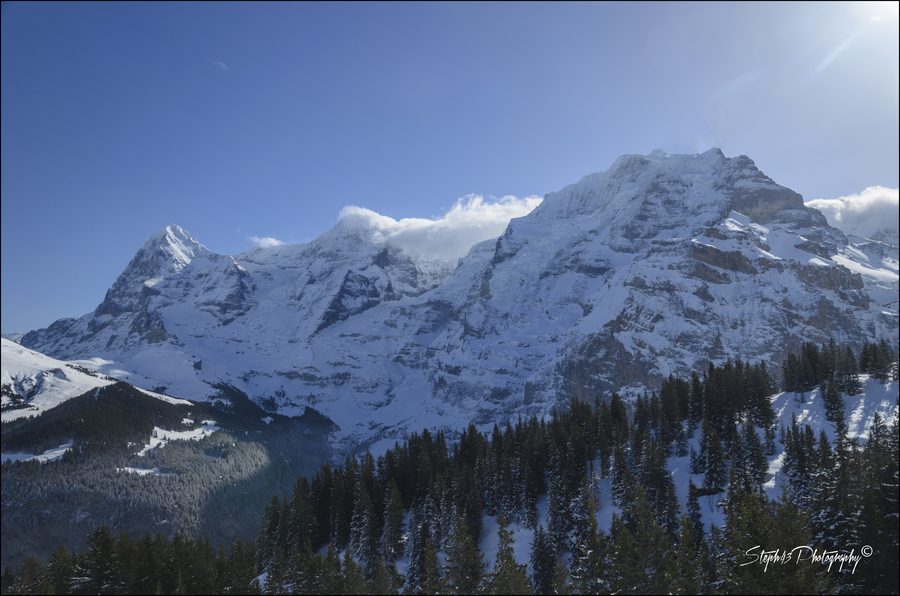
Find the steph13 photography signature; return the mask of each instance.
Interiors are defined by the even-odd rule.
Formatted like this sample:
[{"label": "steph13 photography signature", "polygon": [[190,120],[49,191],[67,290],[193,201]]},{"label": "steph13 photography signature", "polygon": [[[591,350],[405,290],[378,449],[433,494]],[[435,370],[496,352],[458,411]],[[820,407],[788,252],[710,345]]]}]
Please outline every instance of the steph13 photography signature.
[{"label": "steph13 photography signature", "polygon": [[764,571],[768,571],[769,565],[786,565],[792,562],[798,564],[807,563],[827,565],[828,571],[832,571],[833,564],[838,563],[838,571],[843,571],[846,564],[851,573],[855,573],[858,564],[862,559],[872,556],[873,550],[871,546],[867,545],[861,547],[858,552],[855,548],[848,551],[832,550],[821,550],[805,545],[795,547],[789,550],[785,549],[764,550],[758,545],[746,550],[745,554],[750,560],[741,564],[742,567],[747,565],[756,564],[764,565]]}]

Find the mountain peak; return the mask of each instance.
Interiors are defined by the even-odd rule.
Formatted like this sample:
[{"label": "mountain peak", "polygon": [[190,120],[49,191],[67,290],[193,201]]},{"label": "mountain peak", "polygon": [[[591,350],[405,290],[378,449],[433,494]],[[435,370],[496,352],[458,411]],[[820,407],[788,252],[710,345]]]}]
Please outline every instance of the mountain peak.
[{"label": "mountain peak", "polygon": [[690,197],[703,200],[686,202],[684,208],[706,206],[714,199],[723,204],[727,213],[727,196],[716,196],[707,191],[718,177],[723,164],[728,161],[720,150],[713,148],[702,154],[670,154],[660,149],[653,150],[649,155],[635,154],[625,154],[616,159],[608,170],[587,175],[577,182],[547,196],[545,201],[532,214],[546,213],[558,218],[568,218],[575,215],[602,214],[606,218],[613,217],[630,221],[634,215],[633,210],[639,208],[642,201],[665,194],[679,201]]},{"label": "mountain peak", "polygon": [[142,255],[149,257],[154,254],[160,261],[167,261],[169,265],[174,271],[178,271],[188,264],[193,258],[211,252],[201,244],[186,231],[176,224],[168,224],[150,236],[138,253],[135,258]]},{"label": "mountain peak", "polygon": [[661,149],[655,149],[649,155],[625,154],[616,159],[608,170],[588,175],[557,192],[547,194],[545,202],[532,213],[559,218],[567,218],[577,215],[598,214],[606,220],[616,219],[629,226],[636,215],[645,220],[653,215],[648,210],[652,202],[677,207],[676,211],[683,212],[691,211],[697,214],[726,213],[733,210],[748,216],[757,223],[766,223],[778,218],[781,211],[802,211],[801,216],[808,218],[801,195],[777,184],[759,170],[753,161],[744,154],[728,159],[719,148],[712,148],[701,154],[670,154]]},{"label": "mountain peak", "polygon": [[151,235],[138,251],[107,293],[104,300],[94,312],[98,316],[105,314],[116,316],[124,312],[133,312],[137,309],[144,309],[143,302],[149,290],[165,277],[174,273],[178,273],[199,256],[214,257],[215,255],[183,229],[175,224],[169,224]]}]

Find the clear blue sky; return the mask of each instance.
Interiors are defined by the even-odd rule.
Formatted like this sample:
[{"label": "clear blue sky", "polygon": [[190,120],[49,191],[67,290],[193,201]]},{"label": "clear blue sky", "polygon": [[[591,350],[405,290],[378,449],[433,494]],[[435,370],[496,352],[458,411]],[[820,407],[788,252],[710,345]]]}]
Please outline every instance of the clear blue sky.
[{"label": "clear blue sky", "polygon": [[332,227],[344,205],[360,206],[390,217],[441,217],[462,196],[543,195],[609,166],[620,153],[694,152],[718,146],[729,156],[748,154],[768,176],[810,198],[838,198],[876,185],[898,187],[898,3],[502,4],[221,4],[204,2],[135,4],[3,3],[2,17],[2,331],[24,331],[90,312],[147,237],[167,223],[177,223],[216,253],[237,254],[255,245],[250,237],[272,237],[287,242],[308,241]]}]

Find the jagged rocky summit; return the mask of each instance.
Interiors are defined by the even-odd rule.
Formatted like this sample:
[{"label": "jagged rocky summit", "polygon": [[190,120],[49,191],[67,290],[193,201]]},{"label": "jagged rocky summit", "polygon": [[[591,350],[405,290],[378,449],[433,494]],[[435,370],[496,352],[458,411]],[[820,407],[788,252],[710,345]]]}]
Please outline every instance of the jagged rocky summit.
[{"label": "jagged rocky summit", "polygon": [[656,387],[669,374],[683,375],[732,358],[777,363],[804,341],[835,341],[859,347],[865,341],[897,336],[898,321],[896,248],[874,240],[851,241],[816,210],[805,207],[801,196],[769,179],[745,156],[728,158],[715,148],[699,155],[623,155],[608,169],[548,195],[530,215],[512,220],[502,237],[474,245],[466,256],[455,263],[408,252],[375,233],[373,220],[353,214],[309,244],[256,248],[234,257],[214,254],[174,224],[154,234],[138,252],[94,312],[78,319],[65,319],[22,337],[21,344],[59,359],[82,360],[141,386],[192,399],[214,399],[224,383],[236,388],[270,411],[300,416],[310,407],[334,420],[347,447],[392,439],[422,427],[459,428],[471,421],[484,426],[517,414],[543,413],[571,395],[592,396],[616,389],[626,394]]}]

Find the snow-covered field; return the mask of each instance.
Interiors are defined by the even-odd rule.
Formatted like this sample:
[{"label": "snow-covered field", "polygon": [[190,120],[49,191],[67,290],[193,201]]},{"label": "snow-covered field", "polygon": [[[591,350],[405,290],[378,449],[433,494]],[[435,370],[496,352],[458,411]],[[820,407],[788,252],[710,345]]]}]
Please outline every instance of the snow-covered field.
[{"label": "snow-covered field", "polygon": [[210,435],[219,429],[214,420],[202,420],[201,427],[187,431],[169,431],[155,426],[149,442],[141,450],[137,455],[144,455],[148,452],[163,446],[172,441],[183,440],[199,440]]},{"label": "snow-covered field", "polygon": [[12,462],[23,461],[36,460],[43,463],[54,461],[62,457],[64,453],[71,449],[73,443],[69,442],[52,449],[47,449],[42,455],[36,455],[27,453],[15,452],[5,453],[7,452],[0,453],[0,463],[4,463],[8,460]]}]

